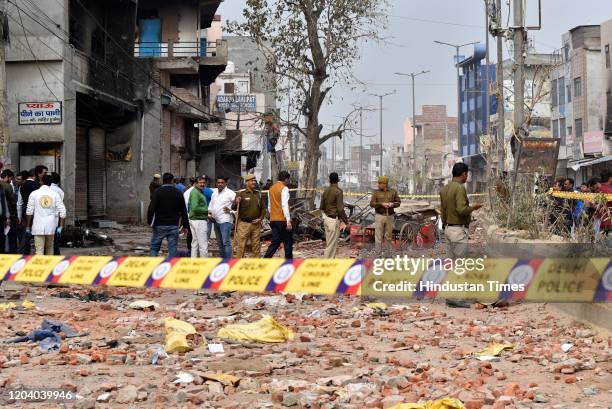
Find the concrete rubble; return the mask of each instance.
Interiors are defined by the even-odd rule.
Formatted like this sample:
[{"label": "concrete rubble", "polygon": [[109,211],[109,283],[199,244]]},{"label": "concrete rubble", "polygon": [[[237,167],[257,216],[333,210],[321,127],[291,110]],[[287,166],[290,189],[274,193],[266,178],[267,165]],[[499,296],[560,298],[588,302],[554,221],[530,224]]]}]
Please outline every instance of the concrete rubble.
[{"label": "concrete rubble", "polygon": [[[59,352],[45,352],[34,341],[3,345],[0,355],[0,388],[64,388],[80,396],[78,402],[66,402],[64,407],[87,408],[310,408],[333,409],[390,408],[398,404],[452,397],[460,399],[468,409],[547,409],[608,408],[612,399],[612,336],[605,331],[579,323],[550,305],[525,303],[499,308],[477,304],[475,309],[448,308],[442,300],[364,300],[358,297],[273,295],[201,292],[156,289],[61,287],[3,283],[0,289],[0,302],[33,301],[35,309],[8,309],[0,313],[3,340],[25,335],[39,326],[43,319],[61,321],[83,336],[67,338],[63,333]],[[255,322],[267,314],[296,334],[292,341],[276,344],[250,343],[217,338],[218,330],[226,325]],[[164,354],[163,347],[165,340],[164,319],[170,316],[193,325],[201,338],[190,352]],[[511,344],[515,347],[483,362],[474,354],[495,343]],[[295,246],[296,257],[312,257],[321,255],[324,242]],[[23,408],[34,404],[10,401],[2,394],[0,407]],[[153,301],[160,307],[137,310],[129,307],[135,301]],[[344,243],[339,249],[343,257],[356,257],[358,250]],[[129,239],[116,235],[113,246],[126,246]],[[58,403],[35,403],[37,408],[56,408]],[[208,344],[222,344],[222,352],[212,352]],[[146,236],[142,239],[129,245],[146,247]],[[386,302],[386,308],[374,307],[376,301]],[[108,248],[88,250],[108,252]]]},{"label": "concrete rubble", "polygon": [[[9,310],[0,314],[0,323],[7,338],[28,332],[44,318],[62,321],[88,336],[62,339],[60,352],[45,353],[34,343],[6,344],[0,354],[0,388],[60,387],[75,391],[81,398],[74,407],[161,407],[261,408],[276,407],[313,408],[389,408],[398,403],[452,397],[460,399],[467,408],[568,408],[607,407],[612,400],[612,337],[573,321],[548,305],[522,304],[500,309],[449,309],[441,301],[389,303],[388,315],[374,314],[374,309],[362,308],[363,301],[357,297],[316,297],[270,296],[271,302],[254,302],[251,294],[200,294],[170,290],[107,288],[110,298],[103,302],[90,302],[56,296],[63,289],[3,284],[5,296],[16,286],[20,296],[37,304],[34,310]],[[255,321],[267,313],[296,333],[295,340],[280,344],[253,344],[219,340],[217,330],[228,323],[243,323]],[[191,323],[208,343],[223,343],[224,353],[210,353],[205,342],[189,352],[163,355],[154,366],[150,360],[164,340],[164,318],[170,316]],[[497,341],[514,343],[514,351],[504,351],[493,361],[481,362],[472,354]],[[157,309],[141,311],[128,308],[131,301],[154,300],[161,306]],[[231,375],[239,379],[239,383],[225,382],[209,374]],[[2,407],[28,407],[3,397]],[[566,342],[574,345],[566,352],[561,348]],[[421,317],[431,318],[426,321],[410,322]],[[189,381],[175,382],[179,373],[183,378]],[[37,403],[41,407],[56,407]]]}]

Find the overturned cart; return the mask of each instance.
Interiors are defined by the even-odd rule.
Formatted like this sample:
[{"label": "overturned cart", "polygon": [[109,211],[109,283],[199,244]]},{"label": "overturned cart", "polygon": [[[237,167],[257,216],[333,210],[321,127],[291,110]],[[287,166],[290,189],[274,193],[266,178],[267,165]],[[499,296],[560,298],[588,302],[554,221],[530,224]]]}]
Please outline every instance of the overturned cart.
[{"label": "overturned cart", "polygon": [[[399,250],[406,250],[412,248],[427,248],[432,247],[438,242],[440,237],[439,224],[440,216],[439,211],[428,202],[418,201],[409,201],[404,203],[396,210],[396,214],[393,231],[393,246]],[[373,208],[360,215],[360,220],[356,221],[358,224],[351,226],[351,241],[357,243],[373,243],[375,240],[375,218]]]}]

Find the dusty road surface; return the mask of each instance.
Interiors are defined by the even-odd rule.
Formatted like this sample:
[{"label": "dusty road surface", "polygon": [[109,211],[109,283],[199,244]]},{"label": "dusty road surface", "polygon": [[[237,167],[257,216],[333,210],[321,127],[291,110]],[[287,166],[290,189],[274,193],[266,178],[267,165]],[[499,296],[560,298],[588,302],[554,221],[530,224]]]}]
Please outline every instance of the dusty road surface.
[{"label": "dusty road surface", "polygon": [[[258,408],[281,407],[308,408],[389,408],[396,404],[451,396],[459,398],[467,408],[609,408],[612,403],[612,337],[578,323],[546,304],[518,304],[508,308],[452,309],[437,301],[405,302],[386,300],[386,309],[367,308],[359,297],[263,296],[244,294],[195,293],[188,291],[100,288],[89,294],[82,287],[54,288],[3,283],[2,295],[19,305],[22,299],[34,302],[35,309],[1,311],[0,324],[3,340],[31,332],[45,319],[62,321],[84,336],[63,339],[59,351],[45,353],[37,342],[5,344],[0,352],[0,386],[3,390],[19,388],[67,388],[82,397],[76,402],[65,403],[65,407],[90,408],[140,407],[145,408]],[[255,321],[268,314],[295,333],[293,340],[277,344],[241,343],[218,338],[217,331],[228,324]],[[164,318],[170,316],[190,322],[202,337],[190,352],[172,353],[152,364],[151,359],[164,343]],[[494,343],[509,343],[515,346],[492,361],[479,361],[473,354]],[[58,407],[57,403],[29,403],[10,401],[4,393],[0,407]],[[143,311],[131,309],[127,306],[138,299],[158,302],[159,309]],[[205,379],[214,372],[238,377],[239,383],[233,385]],[[224,353],[210,353],[206,343],[221,343]],[[174,382],[182,371],[185,383]],[[85,300],[62,298],[83,295]]]}]

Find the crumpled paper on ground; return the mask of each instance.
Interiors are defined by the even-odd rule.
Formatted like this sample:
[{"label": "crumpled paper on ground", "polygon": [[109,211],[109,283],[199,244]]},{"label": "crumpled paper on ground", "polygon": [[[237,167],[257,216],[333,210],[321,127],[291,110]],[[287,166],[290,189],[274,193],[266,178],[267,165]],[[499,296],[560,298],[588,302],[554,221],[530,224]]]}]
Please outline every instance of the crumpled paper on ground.
[{"label": "crumpled paper on ground", "polygon": [[204,374],[199,374],[202,378],[208,381],[215,381],[220,383],[226,386],[238,386],[241,378],[231,375],[219,373],[218,374],[212,373],[206,373]]},{"label": "crumpled paper on ground", "polygon": [[258,321],[247,324],[230,324],[218,330],[218,337],[231,339],[241,341],[252,341],[266,343],[280,343],[285,342],[294,338],[294,333],[289,329],[277,322],[273,317],[267,315]]},{"label": "crumpled paper on ground", "polygon": [[129,308],[131,309],[142,310],[150,309],[154,310],[159,309],[160,305],[157,303],[152,301],[144,300],[139,300],[133,302],[129,304]]},{"label": "crumpled paper on ground", "polygon": [[514,345],[510,343],[494,343],[483,349],[475,353],[476,356],[499,356],[503,350],[514,350]]},{"label": "crumpled paper on ground", "polygon": [[446,397],[435,401],[428,401],[420,403],[405,403],[396,405],[388,409],[466,409],[464,405],[459,399]]},{"label": "crumpled paper on ground", "polygon": [[197,335],[197,332],[194,326],[186,322],[170,317],[166,317],[164,320],[164,324],[166,333],[165,350],[168,353],[192,351],[193,347],[189,342],[187,338],[190,335]]},{"label": "crumpled paper on ground", "polygon": [[33,302],[26,300],[24,300],[19,307],[14,303],[13,302],[5,303],[0,303],[0,312],[1,312],[13,309],[22,309],[27,310],[35,308],[35,304]]}]

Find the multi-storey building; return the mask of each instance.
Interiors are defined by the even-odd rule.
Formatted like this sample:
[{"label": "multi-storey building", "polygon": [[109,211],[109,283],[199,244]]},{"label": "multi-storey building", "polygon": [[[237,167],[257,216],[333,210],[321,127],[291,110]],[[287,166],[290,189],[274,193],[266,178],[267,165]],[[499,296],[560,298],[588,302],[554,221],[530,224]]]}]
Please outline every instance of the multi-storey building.
[{"label": "multi-storey building", "polygon": [[148,185],[154,173],[171,170],[177,177],[196,175],[201,155],[196,124],[219,123],[219,119],[209,113],[204,96],[217,75],[225,69],[227,54],[225,43],[208,35],[221,0],[178,0],[171,3],[159,0],[130,1],[126,0],[40,0],[36,2],[16,0],[7,7],[11,41],[7,49],[6,69],[8,102],[9,154],[4,163],[12,169],[27,169],[37,164],[44,164],[61,175],[69,221],[107,218],[122,222],[137,222],[145,219],[149,198]]},{"label": "multi-storey building", "polygon": [[[486,80],[487,67],[485,63],[486,51],[484,44],[479,43],[474,45],[474,51],[472,55],[458,62],[460,69],[459,88],[460,102],[458,147],[460,156],[471,169],[471,178],[466,188],[470,191],[484,191],[487,178],[485,174],[486,161],[485,154],[481,148],[481,136],[487,135],[486,94]],[[495,65],[488,65],[490,88],[495,81],[496,77]],[[496,98],[491,95],[488,102],[490,114],[496,112]]]},{"label": "multi-storey building", "polygon": [[[422,114],[416,115],[417,131],[416,146],[417,192],[432,192],[449,175],[448,159],[453,150],[448,147],[452,145],[452,141],[457,141],[457,118],[448,116],[446,105],[425,105],[421,107]],[[412,150],[407,153],[412,156]]]},{"label": "multi-storey building", "polygon": [[601,36],[601,29],[599,25],[576,26],[562,36],[563,46],[558,54],[560,63],[553,73],[551,87],[552,127],[552,136],[560,139],[560,148],[557,174],[574,178],[578,183],[586,180],[594,174],[592,167],[598,163],[604,163],[598,159],[606,154],[608,145],[604,136],[605,90],[605,57],[602,61],[602,50],[607,44]]}]

